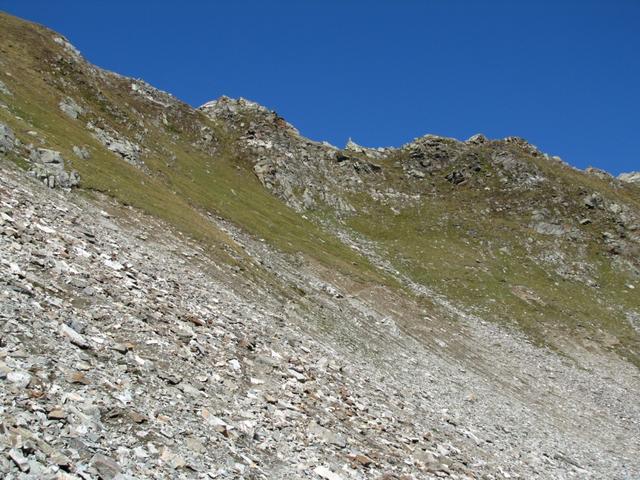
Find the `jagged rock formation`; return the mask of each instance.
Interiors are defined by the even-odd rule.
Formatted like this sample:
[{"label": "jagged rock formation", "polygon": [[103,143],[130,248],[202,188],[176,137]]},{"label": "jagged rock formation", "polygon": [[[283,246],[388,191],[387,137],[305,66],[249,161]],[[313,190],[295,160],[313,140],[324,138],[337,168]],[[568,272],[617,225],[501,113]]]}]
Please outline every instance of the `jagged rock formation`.
[{"label": "jagged rock formation", "polygon": [[328,145],[312,141],[299,135],[298,131],[275,113],[255,103],[243,99],[235,100],[225,97],[204,105],[199,109],[216,122],[222,122],[238,136],[238,145],[251,159],[254,164],[253,170],[262,184],[281,198],[290,206],[299,211],[313,207],[319,199],[342,212],[351,212],[355,209],[336,193],[350,188],[351,179],[346,178],[344,183],[338,183],[326,164],[342,161],[342,157],[338,158],[336,149]]},{"label": "jagged rock formation", "polygon": [[44,28],[0,14],[0,352],[0,474],[5,478],[109,479],[114,478],[504,479],[511,478],[634,478],[640,476],[639,344],[640,332],[640,199],[632,175],[616,179],[597,169],[581,172],[515,136],[495,141],[478,133],[466,141],[427,135],[397,148],[368,148],[349,141],[344,149],[307,139],[276,113],[253,102],[223,97],[196,110],[142,81],[127,78],[90,66],[66,39]]},{"label": "jagged rock formation", "polygon": [[627,173],[619,174],[618,179],[620,180],[629,183],[640,183],[640,172],[631,172]]}]

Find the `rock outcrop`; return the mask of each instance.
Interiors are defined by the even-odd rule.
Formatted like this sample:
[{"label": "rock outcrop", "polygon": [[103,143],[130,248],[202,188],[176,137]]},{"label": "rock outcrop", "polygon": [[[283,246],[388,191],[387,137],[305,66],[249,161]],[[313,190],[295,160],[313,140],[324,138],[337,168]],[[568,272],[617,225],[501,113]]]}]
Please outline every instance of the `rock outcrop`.
[{"label": "rock outcrop", "polygon": [[48,149],[40,148],[32,149],[31,158],[31,164],[30,174],[42,182],[50,188],[70,188],[78,186],[80,179],[79,174],[74,170],[67,172],[65,168],[64,160],[60,152]]},{"label": "rock outcrop", "polygon": [[84,109],[79,105],[70,97],[67,97],[60,101],[59,106],[60,110],[66,115],[75,120],[84,113]]},{"label": "rock outcrop", "polygon": [[627,173],[623,173],[618,176],[618,179],[624,182],[638,184],[640,184],[640,172],[631,172]]},{"label": "rock outcrop", "polygon": [[130,164],[136,166],[141,166],[143,163],[140,157],[142,150],[140,146],[124,137],[114,132],[111,133],[90,123],[86,126],[92,133],[92,135],[110,151],[117,155]]},{"label": "rock outcrop", "polygon": [[12,151],[15,145],[16,140],[15,136],[13,132],[6,124],[0,123],[0,153],[6,153]]}]

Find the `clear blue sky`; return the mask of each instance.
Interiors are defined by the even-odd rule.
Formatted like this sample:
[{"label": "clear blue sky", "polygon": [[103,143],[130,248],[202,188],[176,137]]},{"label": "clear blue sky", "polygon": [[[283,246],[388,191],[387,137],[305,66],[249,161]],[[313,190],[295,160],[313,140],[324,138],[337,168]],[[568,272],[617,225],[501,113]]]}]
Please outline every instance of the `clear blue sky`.
[{"label": "clear blue sky", "polygon": [[342,145],[350,135],[356,142],[369,146],[398,145],[427,133],[464,138],[481,131],[493,139],[516,134],[581,168],[592,165],[614,172],[640,170],[640,0],[493,1],[425,0],[284,0],[184,1],[152,0],[0,0],[0,9],[46,25],[65,34],[94,64],[142,79],[196,106],[223,94],[251,98],[277,111],[309,137]]}]

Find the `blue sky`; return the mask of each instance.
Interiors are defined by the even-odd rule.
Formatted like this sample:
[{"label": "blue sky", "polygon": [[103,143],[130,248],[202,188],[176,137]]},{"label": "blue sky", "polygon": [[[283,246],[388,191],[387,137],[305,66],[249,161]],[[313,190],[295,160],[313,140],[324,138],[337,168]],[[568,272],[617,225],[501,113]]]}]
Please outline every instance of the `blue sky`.
[{"label": "blue sky", "polygon": [[355,0],[236,0],[232,1],[104,0],[0,0],[0,9],[44,24],[66,35],[94,64],[142,79],[196,106],[223,94],[250,98],[278,111],[308,137],[342,146],[350,135],[358,143],[369,146],[399,145],[427,133],[464,138],[480,131],[495,139],[515,134],[581,168],[592,165],[614,172],[640,170],[640,0],[565,1]]}]

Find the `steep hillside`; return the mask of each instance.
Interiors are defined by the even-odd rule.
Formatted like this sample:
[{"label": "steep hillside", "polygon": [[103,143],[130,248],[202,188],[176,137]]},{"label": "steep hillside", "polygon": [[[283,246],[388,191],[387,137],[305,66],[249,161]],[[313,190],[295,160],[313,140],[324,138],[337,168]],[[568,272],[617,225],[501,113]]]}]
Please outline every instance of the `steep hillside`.
[{"label": "steep hillside", "polygon": [[212,119],[220,122],[238,137],[238,146],[253,159],[254,171],[264,186],[292,207],[343,239],[415,292],[436,296],[479,317],[509,325],[515,324],[536,341],[562,349],[565,340],[610,346],[638,365],[640,295],[635,289],[640,279],[640,191],[637,186],[596,170],[581,172],[539,151],[518,137],[491,142],[479,134],[465,142],[428,135],[398,149],[367,149],[350,142],[344,150],[306,140],[275,114],[251,102],[223,98],[200,108]]},{"label": "steep hillside", "polygon": [[305,138],[275,112],[247,100],[222,97],[196,109],[138,79],[131,79],[91,66],[64,37],[43,27],[0,13],[0,451],[0,473],[5,478],[270,478],[379,479],[634,478],[640,476],[640,372],[640,187],[634,173],[615,178],[600,170],[579,171],[516,137],[492,141],[479,134],[465,141],[427,135],[399,148],[364,148],[350,141],[343,149]]}]

